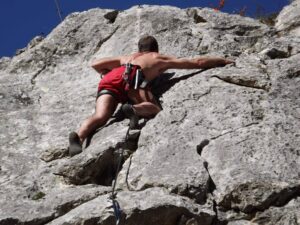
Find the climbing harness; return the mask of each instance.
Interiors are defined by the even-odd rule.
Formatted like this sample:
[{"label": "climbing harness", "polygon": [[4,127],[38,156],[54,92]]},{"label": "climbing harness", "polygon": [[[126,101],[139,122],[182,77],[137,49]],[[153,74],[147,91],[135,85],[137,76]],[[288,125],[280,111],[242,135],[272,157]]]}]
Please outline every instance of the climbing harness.
[{"label": "climbing harness", "polygon": [[[121,152],[121,153],[118,160],[116,173],[115,178],[113,183],[112,192],[110,198],[112,201],[112,206],[114,211],[114,215],[116,219],[116,225],[119,225],[121,218],[122,211],[118,202],[116,199],[117,195],[116,197],[117,194],[115,190],[117,181],[117,177],[120,169],[124,154],[124,147],[122,147]],[[125,138],[125,142],[128,140],[129,132],[130,131],[130,127],[128,127]]]},{"label": "climbing harness", "polygon": [[146,88],[147,84],[149,83],[145,78],[144,74],[143,74],[141,69],[140,66],[131,64],[132,63],[127,63],[122,66],[125,66],[125,70],[123,74],[123,78],[126,82],[129,87],[135,89],[142,88]]}]

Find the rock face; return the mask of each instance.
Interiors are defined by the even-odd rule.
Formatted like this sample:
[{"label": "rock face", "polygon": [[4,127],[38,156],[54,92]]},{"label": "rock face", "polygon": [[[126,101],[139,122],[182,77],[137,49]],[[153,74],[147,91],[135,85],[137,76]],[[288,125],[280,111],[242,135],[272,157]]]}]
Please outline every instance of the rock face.
[{"label": "rock face", "polygon": [[[117,199],[121,209],[120,224],[195,225],[230,224],[300,224],[300,106],[299,102],[300,68],[299,1],[295,1],[281,12],[274,27],[270,27],[253,19],[227,14],[204,8],[181,9],[164,6],[139,6],[120,12],[110,10],[96,9],[70,15],[45,38],[37,37],[14,57],[0,59],[0,147],[0,225],[20,224],[93,224],[110,225],[115,223],[110,193],[120,153],[125,149],[125,158],[116,183]],[[89,145],[82,153],[71,158],[67,156],[68,133],[78,128],[80,122],[93,112],[97,84],[100,78],[89,66],[93,58],[132,53],[137,50],[137,41],[144,33],[157,37],[161,53],[183,57],[192,57],[200,55],[214,55],[230,57],[235,60],[236,64],[204,71],[174,70],[162,75],[154,84],[153,91],[160,101],[163,109],[155,118],[141,123],[141,130],[130,131],[129,139],[125,140],[128,122],[118,111],[112,119],[90,139]]]},{"label": "rock face", "polygon": [[277,19],[276,25],[275,25],[277,30],[281,32],[287,33],[295,35],[299,37],[300,35],[300,27],[299,29],[300,21],[300,1],[298,0],[294,0],[291,5],[285,7],[279,15]]}]

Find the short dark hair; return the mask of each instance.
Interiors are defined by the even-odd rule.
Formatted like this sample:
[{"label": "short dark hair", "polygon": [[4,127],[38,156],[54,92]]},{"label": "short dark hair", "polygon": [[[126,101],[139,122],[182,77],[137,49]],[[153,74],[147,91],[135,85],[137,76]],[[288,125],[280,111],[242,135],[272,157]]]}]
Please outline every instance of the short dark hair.
[{"label": "short dark hair", "polygon": [[158,52],[158,43],[156,39],[152,36],[147,36],[149,35],[145,36],[144,36],[139,40],[138,45],[139,52]]}]

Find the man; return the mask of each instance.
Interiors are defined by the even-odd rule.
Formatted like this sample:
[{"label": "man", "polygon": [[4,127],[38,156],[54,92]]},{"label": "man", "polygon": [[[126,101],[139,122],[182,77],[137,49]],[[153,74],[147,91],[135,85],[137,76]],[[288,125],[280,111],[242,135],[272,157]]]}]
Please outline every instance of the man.
[{"label": "man", "polygon": [[204,69],[222,66],[233,63],[233,61],[217,57],[200,57],[192,59],[180,59],[175,57],[159,54],[158,44],[155,38],[151,36],[144,36],[139,40],[138,45],[139,52],[130,55],[106,58],[96,60],[92,63],[92,67],[98,72],[104,76],[99,85],[96,103],[96,109],[95,113],[84,121],[79,129],[78,133],[72,132],[69,137],[70,146],[69,147],[69,152],[71,156],[82,152],[82,143],[91,132],[104,125],[113,114],[119,102],[120,103],[126,103],[129,99],[134,105],[124,104],[122,108],[125,114],[130,120],[130,128],[135,126],[139,117],[153,117],[161,110],[149,88],[148,83],[169,69]]}]

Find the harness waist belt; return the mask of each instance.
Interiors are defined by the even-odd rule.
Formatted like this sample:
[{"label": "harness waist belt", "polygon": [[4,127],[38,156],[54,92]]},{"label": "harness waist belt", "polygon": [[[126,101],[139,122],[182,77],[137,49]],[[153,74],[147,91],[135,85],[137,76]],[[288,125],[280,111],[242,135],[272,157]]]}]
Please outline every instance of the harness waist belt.
[{"label": "harness waist belt", "polygon": [[145,77],[140,67],[140,66],[128,63],[126,64],[121,65],[126,67],[125,68],[123,75],[123,78],[126,82],[127,83],[129,88],[137,89],[140,88],[146,88],[149,82],[146,79],[145,81]]}]

